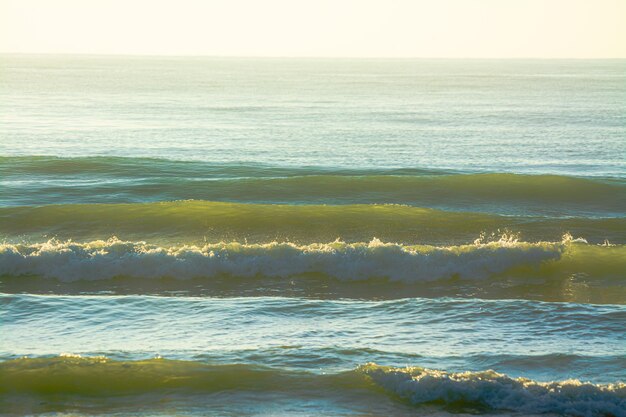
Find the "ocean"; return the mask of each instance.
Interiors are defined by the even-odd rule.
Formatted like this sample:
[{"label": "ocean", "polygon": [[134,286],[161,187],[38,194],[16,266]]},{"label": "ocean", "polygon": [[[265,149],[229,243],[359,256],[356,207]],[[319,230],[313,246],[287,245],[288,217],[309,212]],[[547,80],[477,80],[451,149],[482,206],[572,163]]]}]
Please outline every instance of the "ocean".
[{"label": "ocean", "polygon": [[266,416],[626,416],[626,60],[247,59],[242,58],[0,55],[0,411],[1,415]]}]

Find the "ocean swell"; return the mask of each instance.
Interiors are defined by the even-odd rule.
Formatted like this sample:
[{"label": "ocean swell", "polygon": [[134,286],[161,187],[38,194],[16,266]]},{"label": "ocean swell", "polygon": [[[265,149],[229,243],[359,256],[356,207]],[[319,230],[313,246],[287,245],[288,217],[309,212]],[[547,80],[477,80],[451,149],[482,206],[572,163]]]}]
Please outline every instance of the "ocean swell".
[{"label": "ocean swell", "polygon": [[620,178],[584,178],[554,175],[525,175],[509,173],[457,173],[412,169],[342,169],[307,167],[282,167],[223,164],[138,158],[90,157],[86,158],[22,157],[0,157],[0,199],[4,205],[16,206],[50,204],[127,203],[185,200],[286,204],[379,204],[390,203],[462,211],[481,211],[522,215],[527,214],[619,216],[626,202],[624,195],[626,183]]},{"label": "ocean swell", "polygon": [[559,239],[566,233],[583,237],[590,242],[601,243],[607,239],[612,243],[626,243],[626,218],[553,218],[526,216],[508,216],[466,212],[454,212],[424,208],[389,204],[379,205],[360,204],[340,205],[283,205],[226,203],[207,201],[178,201],[162,203],[123,204],[80,204],[10,207],[0,207],[0,235],[13,239],[25,237],[39,240],[44,236],[85,241],[114,236],[127,240],[137,240],[171,244],[180,242],[198,244],[206,241],[247,241],[257,243],[276,241],[288,241],[306,244],[332,241],[339,237],[346,242],[365,242],[375,236],[382,240],[407,244],[456,245],[471,242],[482,233],[497,234],[507,231],[518,233],[525,241],[553,241]]},{"label": "ocean swell", "polygon": [[393,368],[370,364],[363,365],[351,371],[327,374],[320,374],[241,364],[212,365],[199,362],[156,359],[137,361],[116,361],[103,357],[83,357],[65,354],[55,358],[21,358],[0,363],[0,400],[15,395],[35,395],[40,399],[49,396],[72,396],[77,399],[81,396],[139,395],[163,391],[182,393],[207,393],[231,390],[284,393],[303,397],[334,394],[349,395],[356,391],[369,391],[369,395],[375,397],[384,393],[408,401],[415,406],[440,405],[452,410],[514,411],[524,413],[551,413],[583,417],[626,416],[626,383],[597,385],[576,380],[540,382],[524,378],[514,378],[491,371],[452,373],[415,367]]}]

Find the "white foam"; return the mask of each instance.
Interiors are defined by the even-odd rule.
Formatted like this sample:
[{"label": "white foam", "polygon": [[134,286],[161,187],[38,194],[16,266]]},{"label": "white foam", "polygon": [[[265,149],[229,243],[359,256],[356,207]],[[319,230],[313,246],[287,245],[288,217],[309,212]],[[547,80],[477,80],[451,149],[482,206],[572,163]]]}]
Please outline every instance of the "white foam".
[{"label": "white foam", "polygon": [[275,242],[264,244],[219,243],[202,246],[161,247],[140,242],[127,242],[114,239],[82,243],[51,241],[34,244],[0,244],[0,274],[9,276],[32,275],[59,279],[65,281],[105,279],[120,276],[149,278],[156,277],[172,277],[180,279],[226,275],[241,277],[288,277],[309,273],[317,273],[344,280],[358,280],[381,277],[396,281],[417,282],[457,277],[464,279],[482,279],[521,265],[537,266],[542,262],[560,258],[563,249],[560,243],[549,243],[534,244],[505,241],[451,247],[409,246],[382,242],[376,239],[370,242],[350,244],[338,241],[325,244],[300,245]]},{"label": "white foam", "polygon": [[511,410],[523,413],[553,413],[586,417],[607,416],[626,417],[626,384],[622,383],[603,385],[596,385],[575,380],[542,383],[523,378],[513,378],[491,371],[454,373],[418,368],[389,368],[368,364],[359,369],[372,378],[375,383],[387,390],[415,404],[434,402],[443,402],[447,404],[472,404],[489,408],[493,410]]}]

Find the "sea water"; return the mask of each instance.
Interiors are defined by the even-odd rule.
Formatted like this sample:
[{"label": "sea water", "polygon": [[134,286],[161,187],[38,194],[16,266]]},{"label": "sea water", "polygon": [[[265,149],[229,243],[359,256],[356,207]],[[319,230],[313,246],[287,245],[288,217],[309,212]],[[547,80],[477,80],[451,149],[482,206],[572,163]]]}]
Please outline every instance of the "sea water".
[{"label": "sea water", "polygon": [[2,55],[0,59],[0,408],[5,414],[152,415],[535,415],[626,416],[626,107],[626,60],[347,60]]}]

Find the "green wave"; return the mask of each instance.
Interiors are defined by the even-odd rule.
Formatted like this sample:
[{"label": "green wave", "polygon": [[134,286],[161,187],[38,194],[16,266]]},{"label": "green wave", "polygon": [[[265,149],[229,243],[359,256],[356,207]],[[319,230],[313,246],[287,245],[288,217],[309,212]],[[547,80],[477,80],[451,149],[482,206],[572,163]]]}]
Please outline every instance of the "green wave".
[{"label": "green wave", "polygon": [[115,236],[127,240],[144,240],[156,242],[194,243],[228,241],[251,242],[290,241],[304,244],[309,243],[334,241],[338,238],[348,242],[368,241],[375,237],[388,242],[446,245],[472,242],[481,235],[512,233],[526,241],[559,241],[566,232],[596,244],[608,240],[612,243],[626,243],[626,218],[606,218],[602,219],[574,218],[559,219],[539,217],[493,215],[477,213],[453,212],[399,205],[276,205],[225,203],[201,201],[181,201],[164,203],[124,204],[52,205],[32,207],[0,207],[0,236],[12,241],[26,239],[41,240],[44,236],[62,239],[91,240]]},{"label": "green wave", "polygon": [[595,216],[622,215],[626,206],[626,183],[623,179],[583,178],[552,175],[525,175],[505,173],[465,174],[415,169],[337,169],[313,167],[278,167],[138,158],[100,157],[78,158],[26,157],[0,157],[0,176],[5,180],[0,195],[5,204],[18,205],[31,205],[55,203],[99,203],[165,201],[190,199],[201,200],[260,203],[341,204],[391,203],[466,211],[482,211],[514,214],[589,215]]},{"label": "green wave", "polygon": [[281,394],[297,398],[343,397],[361,401],[381,401],[384,397],[407,402],[413,406],[438,405],[458,411],[480,408],[484,410],[509,410],[527,413],[551,413],[590,416],[608,415],[623,416],[626,403],[626,385],[622,383],[599,385],[572,380],[560,382],[539,382],[523,378],[513,378],[492,371],[453,373],[416,367],[402,368],[385,367],[374,364],[362,365],[353,370],[332,374],[318,374],[241,364],[225,365],[213,365],[196,362],[159,359],[136,361],[114,361],[104,357],[85,358],[67,355],[55,358],[18,359],[0,363],[0,399],[9,402],[12,396],[35,396],[40,399],[54,398],[62,404],[64,399],[70,408],[78,398],[85,397],[91,399],[141,395],[145,402],[147,395],[158,395],[165,392],[183,394],[208,394],[220,392],[249,392]]},{"label": "green wave", "polygon": [[287,372],[281,374],[270,369],[249,365],[210,365],[189,361],[154,359],[130,362],[110,360],[104,357],[83,357],[72,355],[63,355],[55,358],[25,358],[0,363],[0,394],[26,392],[47,395],[58,394],[107,395],[118,393],[130,394],[147,392],[160,389],[189,389],[207,392],[231,389],[262,389],[269,390],[273,388],[293,389],[290,385],[300,377],[307,377],[305,372]]}]

